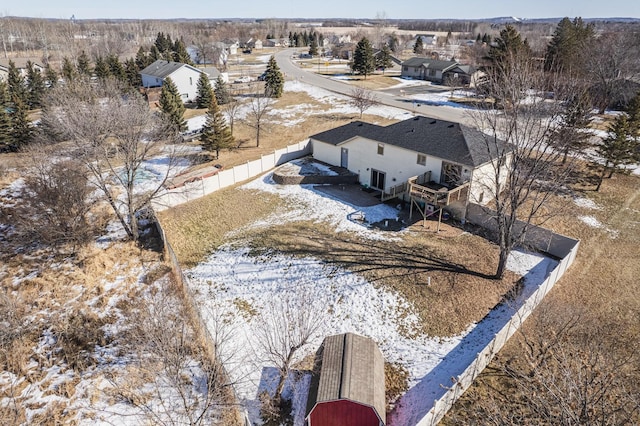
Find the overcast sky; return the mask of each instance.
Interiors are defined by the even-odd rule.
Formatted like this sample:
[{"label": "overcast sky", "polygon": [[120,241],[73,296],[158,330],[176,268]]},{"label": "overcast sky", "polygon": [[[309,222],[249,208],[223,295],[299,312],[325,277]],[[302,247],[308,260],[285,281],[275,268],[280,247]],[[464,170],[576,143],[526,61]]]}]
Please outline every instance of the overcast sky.
[{"label": "overcast sky", "polygon": [[432,1],[416,0],[247,0],[59,0],[9,0],[0,7],[0,16],[26,16],[46,18],[68,18],[74,15],[78,19],[101,18],[131,18],[135,19],[150,18],[310,18],[374,18],[382,15],[392,19],[413,18],[417,19],[450,18],[466,19],[511,16],[522,18],[571,17],[580,16],[586,18],[627,17],[640,18],[640,0],[483,0]]}]

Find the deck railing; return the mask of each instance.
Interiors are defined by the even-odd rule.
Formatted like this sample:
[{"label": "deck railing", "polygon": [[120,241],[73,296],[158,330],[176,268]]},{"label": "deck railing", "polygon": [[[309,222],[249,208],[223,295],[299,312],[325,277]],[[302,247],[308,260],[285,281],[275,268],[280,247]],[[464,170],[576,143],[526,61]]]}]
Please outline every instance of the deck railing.
[{"label": "deck railing", "polygon": [[459,200],[464,191],[469,187],[470,182],[466,182],[452,189],[450,189],[444,185],[439,188],[435,188],[427,186],[429,181],[425,181],[425,176],[423,175],[413,177],[408,180],[409,188],[409,195],[420,200],[430,204],[444,206],[449,205],[451,202]]}]

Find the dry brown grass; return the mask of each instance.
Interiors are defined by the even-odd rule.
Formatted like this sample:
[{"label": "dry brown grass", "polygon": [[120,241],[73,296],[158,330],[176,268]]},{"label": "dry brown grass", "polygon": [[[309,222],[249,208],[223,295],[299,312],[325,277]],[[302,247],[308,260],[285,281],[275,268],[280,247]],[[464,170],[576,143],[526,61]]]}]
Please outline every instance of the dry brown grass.
[{"label": "dry brown grass", "polygon": [[444,237],[424,229],[418,224],[398,241],[367,241],[358,236],[344,233],[336,234],[329,225],[307,222],[296,222],[261,230],[251,230],[250,235],[244,235],[253,249],[258,251],[275,249],[288,255],[316,257],[336,266],[345,267],[361,275],[374,284],[396,291],[412,304],[412,312],[397,312],[400,316],[415,313],[423,320],[419,330],[400,330],[407,336],[424,333],[430,336],[450,336],[466,330],[469,324],[483,318],[513,286],[519,277],[509,273],[501,282],[490,278],[495,269],[494,261],[497,257],[497,248],[482,238],[465,233],[458,233],[458,236]]},{"label": "dry brown grass", "polygon": [[[575,262],[522,329],[525,334],[532,335],[540,331],[534,328],[540,323],[541,312],[547,309],[561,310],[555,314],[568,316],[571,312],[581,312],[579,331],[585,335],[595,335],[599,342],[610,347],[608,356],[626,356],[615,342],[623,335],[628,343],[623,351],[638,351],[637,344],[640,339],[640,298],[638,290],[638,278],[640,274],[638,243],[640,239],[640,179],[636,176],[615,175],[612,179],[605,180],[599,192],[585,191],[578,194],[592,200],[602,208],[595,210],[576,206],[569,198],[555,198],[554,205],[572,204],[572,213],[554,218],[546,225],[556,231],[581,240],[579,251]],[[444,423],[449,424],[468,423],[467,413],[474,413],[474,404],[495,398],[496,392],[509,396],[513,391],[513,383],[503,378],[498,362],[493,362],[455,406]],[[498,361],[524,358],[521,336],[510,340],[500,353]],[[640,371],[636,368],[624,372],[631,392],[634,384],[640,383]],[[500,398],[500,410],[506,412],[511,411],[511,404],[517,404],[517,398]],[[592,216],[603,224],[602,228],[591,227],[578,218],[582,216]],[[589,185],[580,185],[585,189]]]},{"label": "dry brown grass", "polygon": [[236,186],[212,193],[207,196],[159,213],[159,218],[171,244],[179,260],[184,266],[191,267],[203,260],[207,255],[225,242],[225,236],[230,232],[240,228],[274,211],[280,203],[279,197],[261,192],[238,190]]},{"label": "dry brown grass", "polygon": [[[398,84],[398,82],[392,78],[399,76],[395,73],[391,74],[383,74],[377,72],[376,74],[368,75],[366,77],[359,75],[353,75],[346,79],[341,79],[341,82],[347,83],[356,86],[362,87],[369,90],[382,90],[394,86]],[[321,74],[332,75],[332,73],[321,72]]]},{"label": "dry brown grass", "polygon": [[[429,221],[424,229],[419,222],[397,242],[376,242],[364,241],[358,236],[336,233],[328,224],[299,222],[228,235],[229,231],[234,231],[284,207],[284,200],[270,194],[230,188],[160,213],[160,220],[181,263],[187,267],[193,267],[223,243],[235,240],[248,240],[251,247],[258,251],[274,249],[295,256],[313,256],[357,272],[369,280],[398,292],[413,304],[414,311],[424,320],[421,330],[402,330],[406,334],[425,333],[432,336],[449,336],[465,331],[469,323],[480,320],[512,288],[518,277],[508,274],[501,282],[491,279],[497,257],[497,247],[482,238],[465,233],[459,229],[444,224],[439,234],[435,234],[434,223]],[[414,312],[398,312],[404,315]]]},{"label": "dry brown grass", "polygon": [[[304,118],[304,123],[293,126],[287,126],[267,122],[273,119],[270,117],[261,129],[260,146],[256,147],[256,131],[247,120],[237,120],[234,125],[234,136],[239,148],[221,152],[219,159],[196,165],[191,169],[195,170],[221,163],[226,168],[228,168],[260,158],[261,155],[269,154],[276,150],[307,139],[313,135],[348,123],[359,118],[357,112],[350,116],[328,112],[318,114],[318,111],[326,111],[332,106],[316,101],[304,92],[285,92],[281,98],[275,101],[272,109],[284,110],[288,107],[303,104],[309,104],[313,109],[315,114],[311,115],[302,111],[291,117],[291,119]],[[363,120],[373,122],[384,126],[396,121],[377,116],[365,114]],[[276,114],[274,120],[279,120]]]}]

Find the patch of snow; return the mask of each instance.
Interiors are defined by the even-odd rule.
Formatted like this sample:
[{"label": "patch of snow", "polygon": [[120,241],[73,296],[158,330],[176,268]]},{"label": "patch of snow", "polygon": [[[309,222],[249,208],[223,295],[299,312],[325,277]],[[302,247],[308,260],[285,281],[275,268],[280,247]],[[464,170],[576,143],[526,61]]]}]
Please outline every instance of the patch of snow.
[{"label": "patch of snow", "polygon": [[578,218],[584,223],[591,227],[596,228],[602,228],[604,227],[602,223],[597,219],[593,216],[579,216]]},{"label": "patch of snow", "polygon": [[391,233],[370,229],[361,224],[348,219],[354,212],[362,212],[368,223],[375,223],[386,219],[395,220],[399,212],[394,208],[385,204],[380,204],[369,207],[357,207],[344,203],[316,190],[313,185],[281,185],[274,182],[272,178],[272,172],[242,186],[241,188],[247,189],[258,190],[275,194],[289,201],[288,212],[275,214],[263,221],[257,222],[254,226],[262,227],[286,223],[292,221],[299,221],[308,220],[328,223],[335,227],[336,232],[354,232],[365,238],[375,240],[382,240],[394,238]]},{"label": "patch of snow", "polygon": [[265,63],[268,63],[272,55],[270,54],[266,54],[268,55],[261,55],[257,57],[256,58],[257,61]]},{"label": "patch of snow", "polygon": [[588,198],[580,197],[578,197],[573,199],[574,202],[577,206],[582,208],[596,210],[600,210],[601,208],[599,205],[592,200]]}]

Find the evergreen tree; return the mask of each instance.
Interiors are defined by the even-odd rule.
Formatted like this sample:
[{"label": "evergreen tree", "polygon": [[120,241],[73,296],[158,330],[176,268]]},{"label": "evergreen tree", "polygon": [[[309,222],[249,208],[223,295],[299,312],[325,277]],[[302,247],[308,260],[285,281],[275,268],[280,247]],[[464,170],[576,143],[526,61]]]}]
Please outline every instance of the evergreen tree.
[{"label": "evergreen tree", "polygon": [[375,70],[375,60],[372,47],[369,40],[364,36],[357,44],[353,58],[353,62],[351,67],[353,71],[365,76],[365,78]]},{"label": "evergreen tree", "polygon": [[150,55],[146,52],[142,46],[141,46],[138,51],[135,59],[136,65],[139,70],[142,70],[151,64],[152,61],[150,61]]},{"label": "evergreen tree", "polygon": [[638,141],[632,137],[632,125],[627,114],[624,113],[616,117],[609,127],[609,136],[603,139],[602,144],[596,148],[598,155],[605,160],[605,164],[603,168],[602,178],[608,169],[610,178],[615,171],[623,168],[624,166],[636,163],[639,159],[639,155],[638,151],[640,148]]},{"label": "evergreen tree", "polygon": [[531,51],[526,39],[522,40],[521,36],[515,28],[511,25],[507,25],[500,33],[499,37],[495,39],[495,44],[490,46],[487,58],[490,62],[492,66],[505,67],[512,63],[514,59],[531,56]]},{"label": "evergreen tree", "polygon": [[174,55],[174,61],[177,62],[193,65],[189,54],[183,41],[177,39],[174,44],[174,49],[173,47]]},{"label": "evergreen tree", "polygon": [[49,63],[47,63],[45,67],[44,78],[49,88],[55,88],[57,85],[58,79],[58,75],[55,70],[51,67]]},{"label": "evergreen tree", "polygon": [[13,112],[11,114],[11,134],[13,141],[12,149],[17,150],[26,145],[30,142],[33,136],[33,128],[31,122],[28,117],[28,109],[26,104],[18,97],[12,97]]},{"label": "evergreen tree", "polygon": [[114,77],[120,81],[127,81],[125,70],[117,55],[115,54],[111,54],[107,57],[106,62],[109,68],[110,75]]},{"label": "evergreen tree", "polygon": [[278,66],[274,56],[271,56],[268,63],[266,68],[264,82],[265,80],[265,95],[269,97],[275,98],[279,98],[282,96],[284,84],[284,77]]},{"label": "evergreen tree", "polygon": [[211,101],[209,105],[206,121],[202,129],[201,140],[203,148],[209,151],[216,151],[216,159],[219,159],[219,153],[221,149],[228,149],[232,147],[234,142],[234,139],[223,115],[216,101],[216,97],[211,97]]},{"label": "evergreen tree", "polygon": [[97,78],[103,80],[108,78],[111,74],[110,67],[102,56],[97,56],[95,63],[94,72]]},{"label": "evergreen tree", "polygon": [[12,150],[13,142],[11,117],[8,110],[9,106],[7,86],[1,79],[0,82],[0,152]]},{"label": "evergreen tree", "polygon": [[19,99],[22,103],[26,103],[28,100],[28,94],[26,85],[24,79],[13,61],[10,60],[8,69],[7,84],[8,95],[11,105],[16,100],[14,99]]},{"label": "evergreen tree", "polygon": [[187,125],[184,116],[185,108],[180,95],[176,86],[169,76],[163,82],[159,103],[159,108],[176,130],[181,132],[187,130]]},{"label": "evergreen tree", "polygon": [[45,82],[39,69],[35,68],[33,62],[29,61],[27,63],[27,78],[28,100],[28,105],[30,109],[40,108],[42,98],[44,95],[46,88]]},{"label": "evergreen tree", "polygon": [[413,52],[420,55],[424,53],[424,46],[423,41],[421,36],[417,36],[416,40],[413,47]]},{"label": "evergreen tree", "polygon": [[289,46],[291,47],[295,46],[295,39],[292,32],[290,31],[288,36],[289,40]]},{"label": "evergreen tree", "polygon": [[314,37],[311,41],[310,45],[309,54],[312,56],[317,56],[318,54],[318,45]]},{"label": "evergreen tree", "polygon": [[594,24],[584,24],[581,18],[575,18],[573,22],[565,17],[558,24],[554,32],[553,38],[547,47],[544,64],[545,71],[558,71],[574,75],[584,73],[585,57],[589,47],[595,43],[596,34]]},{"label": "evergreen tree", "polygon": [[569,153],[579,153],[589,146],[590,135],[583,130],[588,127],[591,121],[592,113],[590,98],[586,92],[581,94],[577,94],[568,100],[566,107],[560,118],[561,120],[560,126],[551,134],[551,139],[557,148],[563,151],[563,155],[562,164],[565,164]]},{"label": "evergreen tree", "polygon": [[214,89],[216,100],[218,105],[223,105],[228,104],[231,100],[231,96],[228,89],[226,84],[220,75],[215,82],[215,89]]},{"label": "evergreen tree", "polygon": [[388,45],[391,51],[395,53],[399,52],[400,48],[400,44],[397,36],[394,33],[389,36]]},{"label": "evergreen tree", "polygon": [[207,108],[211,104],[211,100],[214,96],[212,88],[207,73],[201,72],[197,84],[197,96],[196,98],[197,108]]},{"label": "evergreen tree", "polygon": [[164,59],[162,53],[157,47],[156,45],[153,45],[150,52],[149,57],[149,64],[161,59]]},{"label": "evergreen tree", "polygon": [[131,87],[136,89],[142,86],[142,82],[138,67],[135,60],[132,58],[130,58],[125,61],[124,66],[126,79],[128,83]]},{"label": "evergreen tree", "polygon": [[391,50],[388,45],[385,44],[382,49],[375,58],[376,66],[378,68],[382,68],[383,72],[388,68],[393,68],[393,62],[391,58]]},{"label": "evergreen tree", "polygon": [[62,70],[62,74],[63,78],[67,81],[71,81],[75,79],[76,73],[75,68],[76,70],[76,68],[73,63],[68,57],[64,57],[63,60]]},{"label": "evergreen tree", "polygon": [[78,74],[82,76],[83,75],[89,77],[91,76],[91,72],[90,63],[89,59],[84,50],[83,50],[79,56],[77,62],[77,70]]}]

